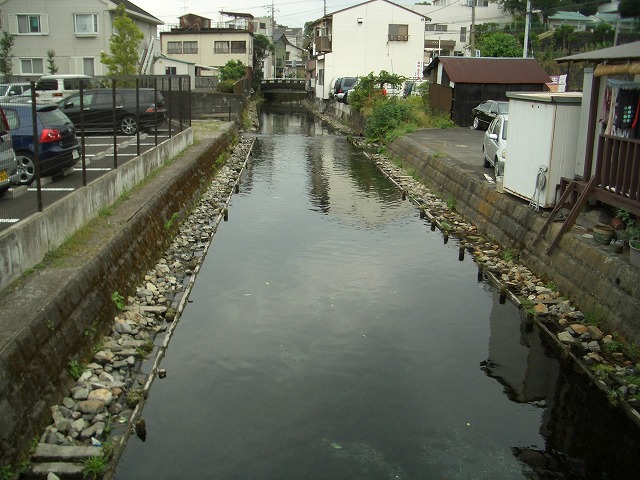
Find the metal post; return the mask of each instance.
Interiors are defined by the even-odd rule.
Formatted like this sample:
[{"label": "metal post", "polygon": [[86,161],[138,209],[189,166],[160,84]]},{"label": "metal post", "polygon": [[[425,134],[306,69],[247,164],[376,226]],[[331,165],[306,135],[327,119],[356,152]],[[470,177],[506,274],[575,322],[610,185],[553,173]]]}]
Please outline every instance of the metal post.
[{"label": "metal post", "polygon": [[168,94],[167,98],[168,106],[171,106],[167,110],[168,123],[169,133],[169,138],[172,138],[172,130],[171,113],[173,109],[174,105],[174,103],[172,93],[172,77],[168,77]]},{"label": "metal post", "polygon": [[113,145],[114,165],[114,169],[118,169],[117,154],[118,145],[117,138],[117,126],[116,103],[116,80],[112,78],[112,112],[113,134]]},{"label": "metal post", "polygon": [[158,110],[158,104],[157,77],[154,76],[153,82],[154,92],[154,103],[155,107],[154,120],[154,143],[157,147],[158,143],[158,120],[157,116]]},{"label": "metal post", "polygon": [[84,109],[84,82],[80,82],[79,92],[80,106],[80,125],[81,147],[82,178],[83,186],[87,185],[86,158],[85,128]]},{"label": "metal post", "polygon": [[183,128],[183,106],[182,108],[183,103],[182,92],[183,94],[182,83],[183,79],[179,77],[178,78],[178,83],[179,93],[178,95],[180,108],[179,109],[179,122],[180,132],[182,132]]},{"label": "metal post", "polygon": [[34,164],[34,173],[36,177],[37,195],[37,202],[38,212],[42,212],[43,208],[41,185],[41,168],[39,156],[39,142],[37,122],[36,103],[35,82],[31,80],[31,103],[32,125],[32,130],[34,150],[34,156],[33,160]]},{"label": "metal post", "polygon": [[141,127],[140,118],[140,109],[139,86],[139,77],[136,77],[136,115],[137,129],[136,133],[137,143],[137,156],[140,156],[141,152],[140,151],[140,131]]}]

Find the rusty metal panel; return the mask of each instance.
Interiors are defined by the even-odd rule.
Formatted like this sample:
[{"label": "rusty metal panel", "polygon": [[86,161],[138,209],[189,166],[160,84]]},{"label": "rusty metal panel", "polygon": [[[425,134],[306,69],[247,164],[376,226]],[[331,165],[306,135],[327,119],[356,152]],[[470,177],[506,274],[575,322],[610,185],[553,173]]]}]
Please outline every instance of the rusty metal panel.
[{"label": "rusty metal panel", "polygon": [[452,104],[453,92],[452,88],[437,84],[431,84],[429,88],[429,105],[432,110],[447,113],[451,112]]},{"label": "rusty metal panel", "polygon": [[426,68],[435,68],[438,61],[442,64],[452,82],[469,83],[510,84],[534,84],[539,83],[544,84],[550,82],[550,78],[539,62],[534,59],[526,58],[499,58],[477,57],[439,57]]}]

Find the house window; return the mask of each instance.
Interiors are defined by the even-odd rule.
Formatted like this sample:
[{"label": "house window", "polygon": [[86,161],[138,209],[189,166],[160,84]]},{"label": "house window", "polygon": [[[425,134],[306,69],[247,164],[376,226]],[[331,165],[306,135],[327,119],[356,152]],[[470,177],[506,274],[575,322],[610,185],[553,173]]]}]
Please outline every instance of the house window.
[{"label": "house window", "polygon": [[80,35],[94,35],[98,34],[98,14],[74,14],[74,33]]},{"label": "house window", "polygon": [[261,25],[258,27],[262,30],[266,30],[266,23],[262,23],[262,22],[258,25]]},{"label": "house window", "polygon": [[165,75],[176,75],[177,73],[177,67],[173,66],[174,67],[165,67]]},{"label": "house window", "polygon": [[404,24],[389,24],[388,29],[388,41],[408,41],[408,25]]},{"label": "house window", "polygon": [[425,30],[428,31],[446,32],[447,30],[447,25],[445,24],[426,24],[425,26]]},{"label": "house window", "polygon": [[231,53],[246,53],[247,50],[245,41],[231,41]]},{"label": "house window", "polygon": [[167,44],[167,54],[181,54],[182,52],[182,42],[170,41]]},{"label": "house window", "polygon": [[466,27],[461,27],[460,34],[460,42],[466,42],[466,31],[467,31]]},{"label": "house window", "polygon": [[44,60],[41,58],[20,58],[21,72],[23,74],[44,74]]},{"label": "house window", "polygon": [[41,19],[40,15],[17,15],[18,29],[18,34],[37,34],[42,33]]},{"label": "house window", "polygon": [[229,52],[229,42],[225,41],[215,41],[214,44],[214,53],[217,54],[228,54]]},{"label": "house window", "polygon": [[82,59],[83,63],[83,74],[91,76],[95,76],[95,62],[94,58],[88,57]]},{"label": "house window", "polygon": [[186,54],[194,54],[198,53],[198,45],[197,41],[185,41],[183,44],[183,53]]}]

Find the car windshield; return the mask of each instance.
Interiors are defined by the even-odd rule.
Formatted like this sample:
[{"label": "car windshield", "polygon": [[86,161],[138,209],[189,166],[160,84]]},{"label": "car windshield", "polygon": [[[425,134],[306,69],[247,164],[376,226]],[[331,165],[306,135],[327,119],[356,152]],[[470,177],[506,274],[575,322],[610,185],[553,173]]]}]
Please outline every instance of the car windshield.
[{"label": "car windshield", "polygon": [[498,102],[498,113],[503,114],[508,112],[509,103],[507,102]]},{"label": "car windshield", "polygon": [[9,85],[0,85],[0,96],[2,96],[6,95],[6,93],[9,87]]}]

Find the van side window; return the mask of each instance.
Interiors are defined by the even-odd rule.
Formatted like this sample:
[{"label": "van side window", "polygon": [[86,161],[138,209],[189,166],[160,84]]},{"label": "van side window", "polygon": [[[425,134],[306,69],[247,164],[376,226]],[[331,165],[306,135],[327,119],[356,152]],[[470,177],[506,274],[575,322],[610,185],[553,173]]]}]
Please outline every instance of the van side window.
[{"label": "van side window", "polygon": [[55,80],[48,80],[44,79],[46,80],[41,80],[37,82],[36,86],[36,90],[46,91],[47,90],[57,90],[58,86],[57,81]]}]

